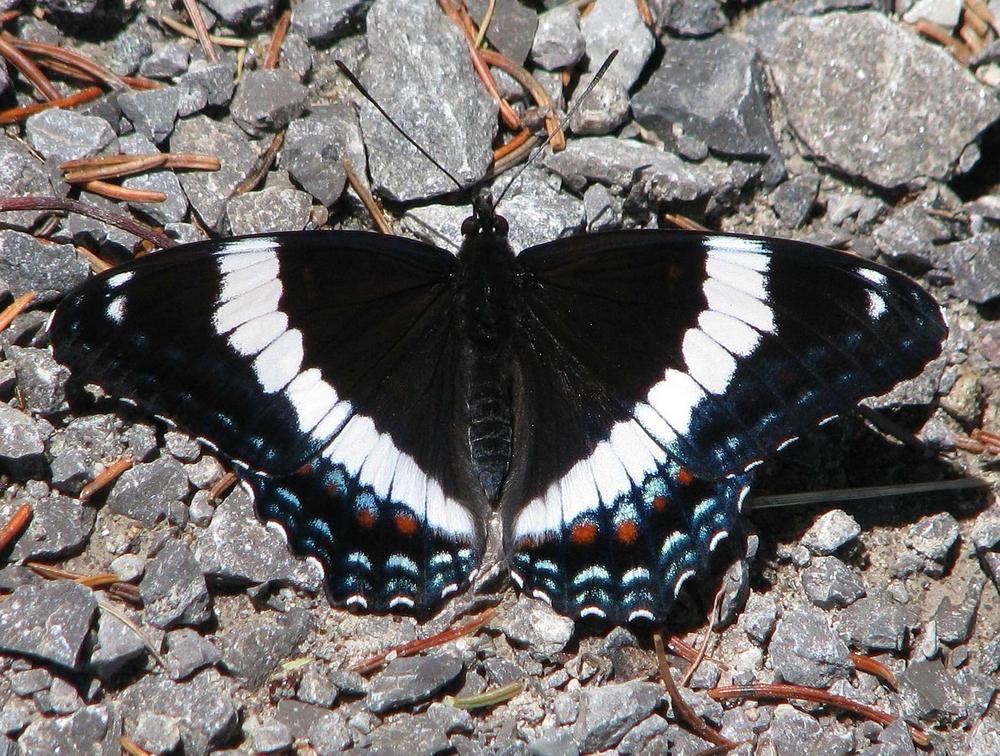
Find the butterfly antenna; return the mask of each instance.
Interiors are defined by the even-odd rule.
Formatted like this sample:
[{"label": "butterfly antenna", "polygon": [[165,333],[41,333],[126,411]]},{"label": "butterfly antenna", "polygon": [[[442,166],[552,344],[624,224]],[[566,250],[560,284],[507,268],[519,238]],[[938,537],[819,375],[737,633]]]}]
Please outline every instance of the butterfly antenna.
[{"label": "butterfly antenna", "polygon": [[494,207],[500,203],[509,190],[517,181],[528,167],[532,165],[556,136],[566,128],[570,120],[576,113],[587,99],[595,87],[603,78],[620,51],[614,48],[609,54],[580,96],[559,122],[558,127],[550,132],[548,136],[541,144],[537,146],[525,162],[520,167],[498,196],[494,203]]},{"label": "butterfly antenna", "polygon": [[348,79],[351,83],[403,137],[410,144],[415,148],[429,161],[454,183],[460,191],[464,188],[460,181],[439,162],[423,147],[412,138],[389,114],[375,99],[349,68],[339,59],[334,61],[338,68]]}]

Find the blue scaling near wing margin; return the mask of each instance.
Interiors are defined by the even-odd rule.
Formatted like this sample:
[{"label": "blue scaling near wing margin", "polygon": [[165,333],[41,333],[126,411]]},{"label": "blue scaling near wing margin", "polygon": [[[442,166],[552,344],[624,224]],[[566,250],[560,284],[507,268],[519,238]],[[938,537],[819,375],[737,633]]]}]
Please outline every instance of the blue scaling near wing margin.
[{"label": "blue scaling near wing margin", "polygon": [[330,599],[339,605],[376,611],[406,611],[423,616],[442,599],[467,587],[480,560],[479,549],[456,535],[434,530],[406,507],[378,495],[339,464],[318,456],[294,475],[276,478],[252,472],[245,475],[253,491],[257,513],[261,519],[278,523],[285,529],[291,549],[299,555],[315,557],[323,564]]},{"label": "blue scaling near wing margin", "polygon": [[747,473],[714,481],[699,480],[674,462],[667,462],[625,493],[620,494],[611,504],[577,514],[555,530],[516,537],[510,561],[513,578],[526,593],[551,603],[558,611],[582,617],[591,616],[617,623],[640,620],[654,620],[665,617],[683,585],[704,569],[716,547],[730,532],[749,489],[751,474]]}]

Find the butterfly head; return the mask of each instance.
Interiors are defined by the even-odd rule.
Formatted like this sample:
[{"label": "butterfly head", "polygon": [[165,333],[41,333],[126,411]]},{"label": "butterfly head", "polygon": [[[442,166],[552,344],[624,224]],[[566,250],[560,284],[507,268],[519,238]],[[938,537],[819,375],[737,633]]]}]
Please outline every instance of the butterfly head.
[{"label": "butterfly head", "polygon": [[503,237],[507,236],[509,228],[507,220],[502,216],[496,214],[495,207],[492,197],[488,190],[483,190],[473,200],[473,214],[464,221],[461,228],[462,235],[466,238],[481,235],[493,235]]}]

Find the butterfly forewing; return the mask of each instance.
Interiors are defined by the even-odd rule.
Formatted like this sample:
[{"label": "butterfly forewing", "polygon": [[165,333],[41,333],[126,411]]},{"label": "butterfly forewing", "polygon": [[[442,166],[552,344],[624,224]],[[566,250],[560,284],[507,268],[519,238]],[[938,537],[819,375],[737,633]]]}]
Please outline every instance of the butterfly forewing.
[{"label": "butterfly forewing", "polygon": [[467,583],[482,548],[482,518],[466,507],[479,499],[465,487],[466,456],[450,434],[456,411],[451,289],[456,259],[444,251],[403,238],[343,232],[279,234],[189,245],[150,256],[97,277],[61,303],[50,327],[56,356],[80,378],[168,418],[212,444],[236,462],[253,489],[259,515],[283,524],[296,551],[322,560],[334,600],[380,610],[397,608],[422,612]]},{"label": "butterfly forewing", "polygon": [[748,490],[752,469],[766,455],[830,415],[837,414],[919,372],[938,352],[946,330],[937,303],[904,276],[854,257],[809,244],[751,237],[664,232],[598,235],[555,242],[527,250],[517,258],[525,269],[523,326],[518,335],[524,398],[522,465],[505,497],[506,538],[516,582],[569,613],[614,618],[663,618],[681,584],[700,570],[720,539],[728,533]]}]

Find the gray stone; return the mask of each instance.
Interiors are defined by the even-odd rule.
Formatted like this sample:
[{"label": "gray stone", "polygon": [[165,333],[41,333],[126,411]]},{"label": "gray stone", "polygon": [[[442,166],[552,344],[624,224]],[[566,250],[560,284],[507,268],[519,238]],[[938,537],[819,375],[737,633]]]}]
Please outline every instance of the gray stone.
[{"label": "gray stone", "polygon": [[586,220],[586,227],[589,232],[596,232],[613,229],[619,227],[620,221],[609,191],[606,187],[600,184],[591,184],[584,193],[584,209]]},{"label": "gray stone", "polygon": [[549,183],[541,180],[537,181],[531,179],[532,168],[525,172],[525,182],[514,187],[504,199],[501,209],[510,224],[508,238],[513,250],[518,251],[581,231],[585,221],[583,203],[574,197],[556,189]]},{"label": "gray stone", "polygon": [[980,602],[985,583],[984,579],[980,578],[969,582],[966,586],[965,597],[959,602],[953,601],[951,597],[946,595],[941,600],[933,616],[940,641],[951,646],[966,642],[970,638],[973,624]]},{"label": "gray stone", "polygon": [[[362,66],[360,78],[370,92],[409,135],[437,158],[465,186],[484,176],[492,161],[492,141],[497,129],[497,104],[487,95],[471,66],[464,37],[432,0],[418,0],[403,4],[382,0],[377,0],[367,15],[367,39],[369,54]],[[455,185],[408,144],[386,120],[366,102],[361,104],[361,125],[369,155],[369,169],[375,191],[394,200],[405,201],[453,191]],[[434,118],[425,117],[428,112],[436,113]]]},{"label": "gray stone", "polygon": [[818,721],[814,718],[788,704],[780,704],[774,710],[772,724],[765,736],[770,742],[778,756],[793,756],[802,752],[804,744],[812,744],[819,740],[822,734],[822,730]]},{"label": "gray stone", "polygon": [[754,593],[749,596],[744,612],[740,616],[738,622],[750,639],[758,645],[764,645],[769,638],[776,624],[778,613],[778,609],[773,599],[764,595]]},{"label": "gray stone", "polygon": [[211,600],[204,577],[194,556],[186,545],[178,541],[168,541],[148,564],[139,588],[145,609],[147,621],[157,627],[164,628],[179,624],[194,625],[202,624],[212,617]]},{"label": "gray stone", "polygon": [[0,403],[0,458],[5,464],[20,468],[29,469],[37,466],[42,462],[46,439],[52,434],[52,427],[47,423],[40,423],[30,416],[9,405]]},{"label": "gray stone", "polygon": [[320,719],[330,712],[327,708],[317,705],[289,699],[283,699],[278,702],[276,709],[276,718],[287,726],[293,738],[305,738],[313,725]]},{"label": "gray stone", "polygon": [[0,734],[15,736],[22,732],[33,719],[34,709],[29,702],[21,703],[10,697],[0,711]]},{"label": "gray stone", "polygon": [[901,652],[906,646],[908,621],[902,607],[883,596],[876,595],[861,598],[839,614],[837,624],[839,633],[851,644],[868,652],[887,651]]},{"label": "gray stone", "polygon": [[23,697],[30,696],[40,691],[47,690],[52,683],[53,677],[49,670],[39,667],[16,672],[10,675],[10,687],[14,694]]},{"label": "gray stone", "polygon": [[150,78],[168,79],[183,74],[187,69],[190,56],[189,49],[181,42],[172,42],[159,47],[141,61],[139,68],[140,75]]},{"label": "gray stone", "polygon": [[580,30],[578,9],[571,5],[560,5],[540,15],[531,50],[532,60],[541,67],[550,70],[573,67],[582,57],[586,49],[586,42]]},{"label": "gray stone", "polygon": [[[580,750],[570,730],[566,728],[546,728],[539,737],[530,741],[529,746],[531,756],[578,756]],[[635,752],[621,748],[617,752],[626,754]]]},{"label": "gray stone", "polygon": [[251,729],[251,744],[255,753],[280,753],[292,747],[292,736],[287,726],[281,722],[271,721],[259,725]]},{"label": "gray stone", "polygon": [[271,22],[275,14],[276,0],[202,0],[203,4],[219,17],[228,27],[241,29],[245,28],[255,30],[263,28]]},{"label": "gray stone", "polygon": [[165,516],[170,503],[184,498],[190,490],[189,481],[183,467],[177,460],[165,456],[152,462],[138,464],[123,473],[115,482],[107,499],[107,504],[111,511],[130,517],[150,527]]},{"label": "gray stone", "polygon": [[[40,160],[21,142],[0,134],[0,186],[4,187],[5,195],[11,197],[38,195],[52,195],[54,190],[44,163]],[[3,213],[3,220],[5,224],[29,228],[41,217],[45,215],[45,211],[18,211]],[[0,256],[0,279],[7,280],[3,268],[6,263],[6,250]],[[41,255],[36,263],[40,264],[50,262]],[[48,253],[53,250],[52,245],[46,245],[45,249]],[[0,234],[0,240],[9,232],[3,230]],[[0,71],[4,70],[5,66],[0,66]]]},{"label": "gray stone", "polygon": [[21,753],[30,754],[40,753],[59,754],[73,754],[103,752],[97,747],[108,735],[111,714],[105,705],[94,705],[82,708],[67,717],[37,719],[28,726],[17,741]]},{"label": "gray stone", "polygon": [[655,39],[643,22],[636,4],[630,0],[597,0],[580,23],[580,28],[586,42],[586,52],[589,63],[589,72],[593,74],[613,50],[618,50],[618,56],[608,70],[605,79],[615,82],[626,90],[630,89],[640,76],[655,46]]},{"label": "gray stone", "polygon": [[523,65],[529,54],[538,23],[538,17],[535,11],[517,0],[474,0],[467,0],[466,6],[473,21],[480,25],[485,18],[487,8],[492,4],[492,15],[485,37],[491,46],[517,65]]},{"label": "gray stone", "polygon": [[1000,753],[1000,722],[995,718],[985,718],[972,728],[966,746],[968,753],[977,754]]},{"label": "gray stone", "polygon": [[48,161],[59,164],[65,161],[96,155],[104,149],[116,150],[117,136],[108,123],[101,118],[81,115],[76,112],[55,108],[30,116],[25,123],[25,133],[28,144]]},{"label": "gray stone", "polygon": [[823,615],[811,611],[795,610],[787,613],[779,620],[769,645],[769,655],[774,669],[786,682],[812,687],[827,688],[836,680],[849,678],[854,669],[846,646],[836,635]]},{"label": "gray stone", "polygon": [[544,156],[543,161],[546,167],[560,176],[572,187],[582,190],[587,181],[597,181],[606,185],[628,188],[636,184],[643,184],[643,193],[662,202],[693,201],[732,186],[732,180],[727,167],[712,158],[701,163],[687,163],[675,155],[641,142],[613,137],[586,137],[570,141],[566,150]]},{"label": "gray stone", "polygon": [[[55,495],[32,502],[33,514],[27,530],[22,534],[9,554],[9,558],[14,561],[39,560],[53,561],[79,552],[85,545],[93,529],[97,514],[94,509],[70,498]],[[0,410],[0,427],[5,419]]]},{"label": "gray stone", "polygon": [[259,136],[265,133],[280,131],[303,112],[306,106],[308,91],[286,68],[260,70],[244,73],[231,104],[231,114],[234,121],[251,136]]},{"label": "gray stone", "polygon": [[298,687],[296,695],[299,700],[305,702],[328,708],[332,707],[338,696],[338,689],[330,680],[328,676],[319,670],[309,669],[303,674]]},{"label": "gray stone", "polygon": [[903,16],[903,21],[909,24],[913,24],[922,19],[932,22],[952,32],[957,25],[962,11],[962,4],[960,0],[917,0]]},{"label": "gray stone", "polygon": [[954,279],[954,288],[957,295],[976,304],[985,304],[1000,297],[1000,232],[979,233],[968,239],[944,246],[938,252],[947,263]]},{"label": "gray stone", "polygon": [[203,571],[210,579],[233,585],[272,583],[288,584],[314,592],[320,589],[323,578],[322,571],[313,561],[297,559],[290,554],[286,542],[279,533],[261,524],[254,515],[252,502],[243,488],[237,488],[217,507],[209,527],[197,534],[195,553]]},{"label": "gray stone", "polygon": [[308,77],[313,68],[314,62],[313,50],[306,38],[300,34],[293,32],[286,35],[281,51],[279,65],[293,73],[300,82]]},{"label": "gray stone", "polygon": [[819,555],[832,555],[843,547],[856,541],[861,532],[861,527],[853,517],[842,510],[834,509],[821,515],[800,539],[800,543],[808,549],[811,553]]},{"label": "gray stone", "polygon": [[[1000,115],[997,99],[942,48],[931,45],[878,12],[833,13],[816,18],[792,18],[781,27],[772,68],[790,125],[815,158],[852,176],[858,176],[885,188],[915,183],[921,177],[949,178],[966,146]],[[926,108],[927,91],[948,91],[947,107]]]},{"label": "gray stone", "polygon": [[[873,238],[879,251],[889,259],[904,261],[930,268],[941,261],[941,244],[952,240],[952,233],[948,225],[930,213],[934,208],[924,201],[919,199],[893,212],[873,233]],[[947,265],[949,257],[943,257]]]},{"label": "gray stone", "polygon": [[8,653],[25,655],[73,669],[79,668],[83,643],[89,631],[96,608],[96,601],[91,590],[72,581],[55,581],[38,585],[24,585],[16,589],[8,599],[0,604],[0,650]]},{"label": "gray stone", "polygon": [[[180,95],[178,106],[178,115],[184,117],[192,115],[207,107],[219,107],[228,105],[233,94],[236,65],[234,58],[225,57],[215,64],[204,60],[194,61],[187,72],[179,78],[177,85]],[[177,150],[173,139],[172,148]]]},{"label": "gray stone", "polygon": [[83,702],[76,688],[68,681],[60,677],[55,677],[48,690],[35,695],[35,702],[40,711],[48,715],[70,714],[81,709]]},{"label": "gray stone", "polygon": [[957,520],[949,513],[944,512],[922,518],[908,529],[904,542],[911,549],[924,558],[938,565],[944,565],[948,562],[960,535],[960,529]]},{"label": "gray stone", "polygon": [[795,177],[780,184],[771,195],[770,199],[774,209],[779,218],[786,227],[793,229],[797,229],[803,226],[809,218],[815,205],[820,183],[819,176],[808,175]]},{"label": "gray stone", "polygon": [[727,24],[727,19],[717,0],[664,0],[659,17],[661,26],[674,34],[682,36],[702,37],[710,35],[721,30]]},{"label": "gray stone", "polygon": [[390,724],[384,725],[375,729],[371,736],[371,746],[365,751],[373,756],[395,756],[402,753],[419,754],[430,756],[451,750],[447,736],[442,728],[420,716],[407,716],[395,720]]},{"label": "gray stone", "polygon": [[631,728],[651,714],[663,698],[663,689],[659,684],[635,681],[626,683],[606,685],[582,689],[580,696],[580,712],[573,729],[575,739],[584,753],[614,748],[622,738]]},{"label": "gray stone", "polygon": [[176,720],[179,726],[184,753],[204,753],[208,747],[226,742],[238,731],[238,714],[232,692],[233,684],[210,669],[198,675],[189,682],[178,683],[161,676],[145,676],[126,688],[119,699],[120,711],[125,721],[125,732],[133,732],[141,715],[155,714]]},{"label": "gray stone", "polygon": [[306,738],[320,756],[331,756],[341,753],[352,745],[352,737],[344,716],[337,711],[327,712],[318,718],[310,727]]},{"label": "gray stone", "polygon": [[99,615],[96,647],[92,650],[87,663],[88,669],[103,680],[111,679],[127,665],[144,656],[146,650],[142,637],[116,616],[102,609]]},{"label": "gray stone", "polygon": [[226,472],[220,462],[212,456],[205,455],[199,459],[183,466],[192,485],[199,489],[206,489],[222,479]]},{"label": "gray stone", "polygon": [[590,74],[584,74],[569,104],[569,109],[574,111],[570,118],[569,125],[573,133],[579,135],[598,135],[609,134],[625,123],[629,116],[629,98],[627,89],[619,80],[606,77],[600,81],[584,96],[586,87],[594,77]]},{"label": "gray stone", "polygon": [[[7,229],[0,231],[0,278],[15,297],[31,291],[35,293],[35,304],[56,301],[69,291],[83,283],[90,276],[90,270],[85,260],[78,255],[74,247],[68,244],[43,244],[29,234]],[[5,162],[9,156],[0,150],[0,181],[4,180],[4,173],[10,166]],[[14,191],[9,184],[4,183],[5,191],[13,195]],[[2,216],[5,222],[16,222],[6,213]]]},{"label": "gray stone", "polygon": [[130,120],[137,132],[158,144],[167,139],[173,130],[177,116],[181,93],[174,87],[162,87],[155,89],[129,91],[122,94],[118,99],[123,115]]},{"label": "gray stone", "polygon": [[55,432],[48,444],[48,451],[52,458],[52,482],[55,487],[72,494],[78,493],[81,487],[105,469],[104,461],[122,457],[124,450],[116,428],[118,421],[114,415],[89,415],[85,417],[71,419],[65,426]]},{"label": "gray stone", "polygon": [[142,712],[138,716],[134,731],[130,733],[130,737],[136,744],[152,753],[167,753],[172,752],[179,748],[182,742],[178,718],[147,712]]},{"label": "gray stone", "polygon": [[963,692],[958,682],[944,667],[940,660],[912,661],[905,670],[897,675],[901,705],[904,716],[943,724],[954,723],[966,715],[966,709]]},{"label": "gray stone", "polygon": [[662,717],[655,713],[644,719],[632,728],[624,737],[617,748],[617,752],[624,755],[662,753],[671,751],[667,734],[670,729],[670,724]]},{"label": "gray stone", "polygon": [[183,172],[180,181],[192,207],[205,225],[217,231],[221,230],[226,202],[236,188],[248,175],[254,166],[257,158],[257,151],[240,129],[230,123],[213,121],[203,115],[179,121],[171,140],[171,149],[175,152],[195,152],[216,155],[220,160],[220,170],[211,172],[199,171]]},{"label": "gray stone", "polygon": [[292,188],[265,188],[261,190],[249,192],[232,197],[226,205],[226,216],[231,232],[236,235],[254,234],[281,231],[303,230],[309,222],[312,199],[311,194]]},{"label": "gray stone", "polygon": [[673,140],[674,124],[679,124],[687,135],[697,138],[719,153],[738,156],[775,156],[780,154],[771,129],[762,71],[756,52],[750,47],[732,37],[718,36],[702,40],[674,40],[666,47],[664,60],[646,84],[632,99],[633,112],[637,121],[669,144]]},{"label": "gray stone", "polygon": [[971,529],[971,541],[977,551],[988,551],[996,548],[1000,543],[1000,512],[995,502],[991,508],[985,510],[977,515]]},{"label": "gray stone", "polygon": [[425,656],[398,658],[390,662],[378,677],[373,680],[365,705],[368,710],[376,714],[386,713],[431,698],[455,680],[462,672],[463,664],[460,658],[450,653],[433,653]]},{"label": "gray stone", "polygon": [[272,621],[257,617],[247,620],[237,629],[233,629],[230,634],[224,633],[220,643],[223,648],[223,663],[228,671],[245,682],[251,688],[259,687],[281,662],[296,651],[308,635],[311,619],[309,613],[302,609],[296,609],[280,615]]},{"label": "gray stone", "polygon": [[526,648],[535,658],[544,659],[560,652],[566,647],[573,635],[575,626],[572,620],[558,614],[545,603],[519,595],[515,604],[506,611],[502,611],[490,624],[505,635],[514,644]]},{"label": "gray stone", "polygon": [[287,131],[281,155],[280,164],[300,186],[326,207],[335,203],[343,193],[346,177],[341,161],[345,157],[349,159],[357,173],[363,174],[366,159],[357,118],[353,109],[343,105],[335,105],[311,108],[308,114],[291,122]]},{"label": "gray stone", "polygon": [[865,588],[860,578],[841,560],[832,557],[816,557],[810,566],[803,571],[801,580],[804,591],[813,604],[824,609],[847,606],[865,594]]},{"label": "gray stone", "polygon": [[30,347],[19,347],[11,345],[4,348],[4,353],[13,365],[16,374],[19,397],[28,411],[44,415],[59,411],[65,407],[65,387],[70,372],[56,361],[49,350]]},{"label": "gray stone", "polygon": [[302,34],[312,43],[325,44],[344,34],[350,27],[352,23],[370,4],[370,0],[304,0],[297,6],[292,18],[292,29]]},{"label": "gray stone", "polygon": [[222,655],[209,639],[192,629],[188,628],[180,628],[169,632],[165,635],[165,659],[168,673],[172,679],[179,680],[189,677],[198,671],[206,667],[213,666],[222,660]]},{"label": "gray stone", "polygon": [[190,463],[195,462],[199,457],[201,453],[201,445],[186,433],[171,430],[164,433],[164,445],[168,453],[178,461]]}]

